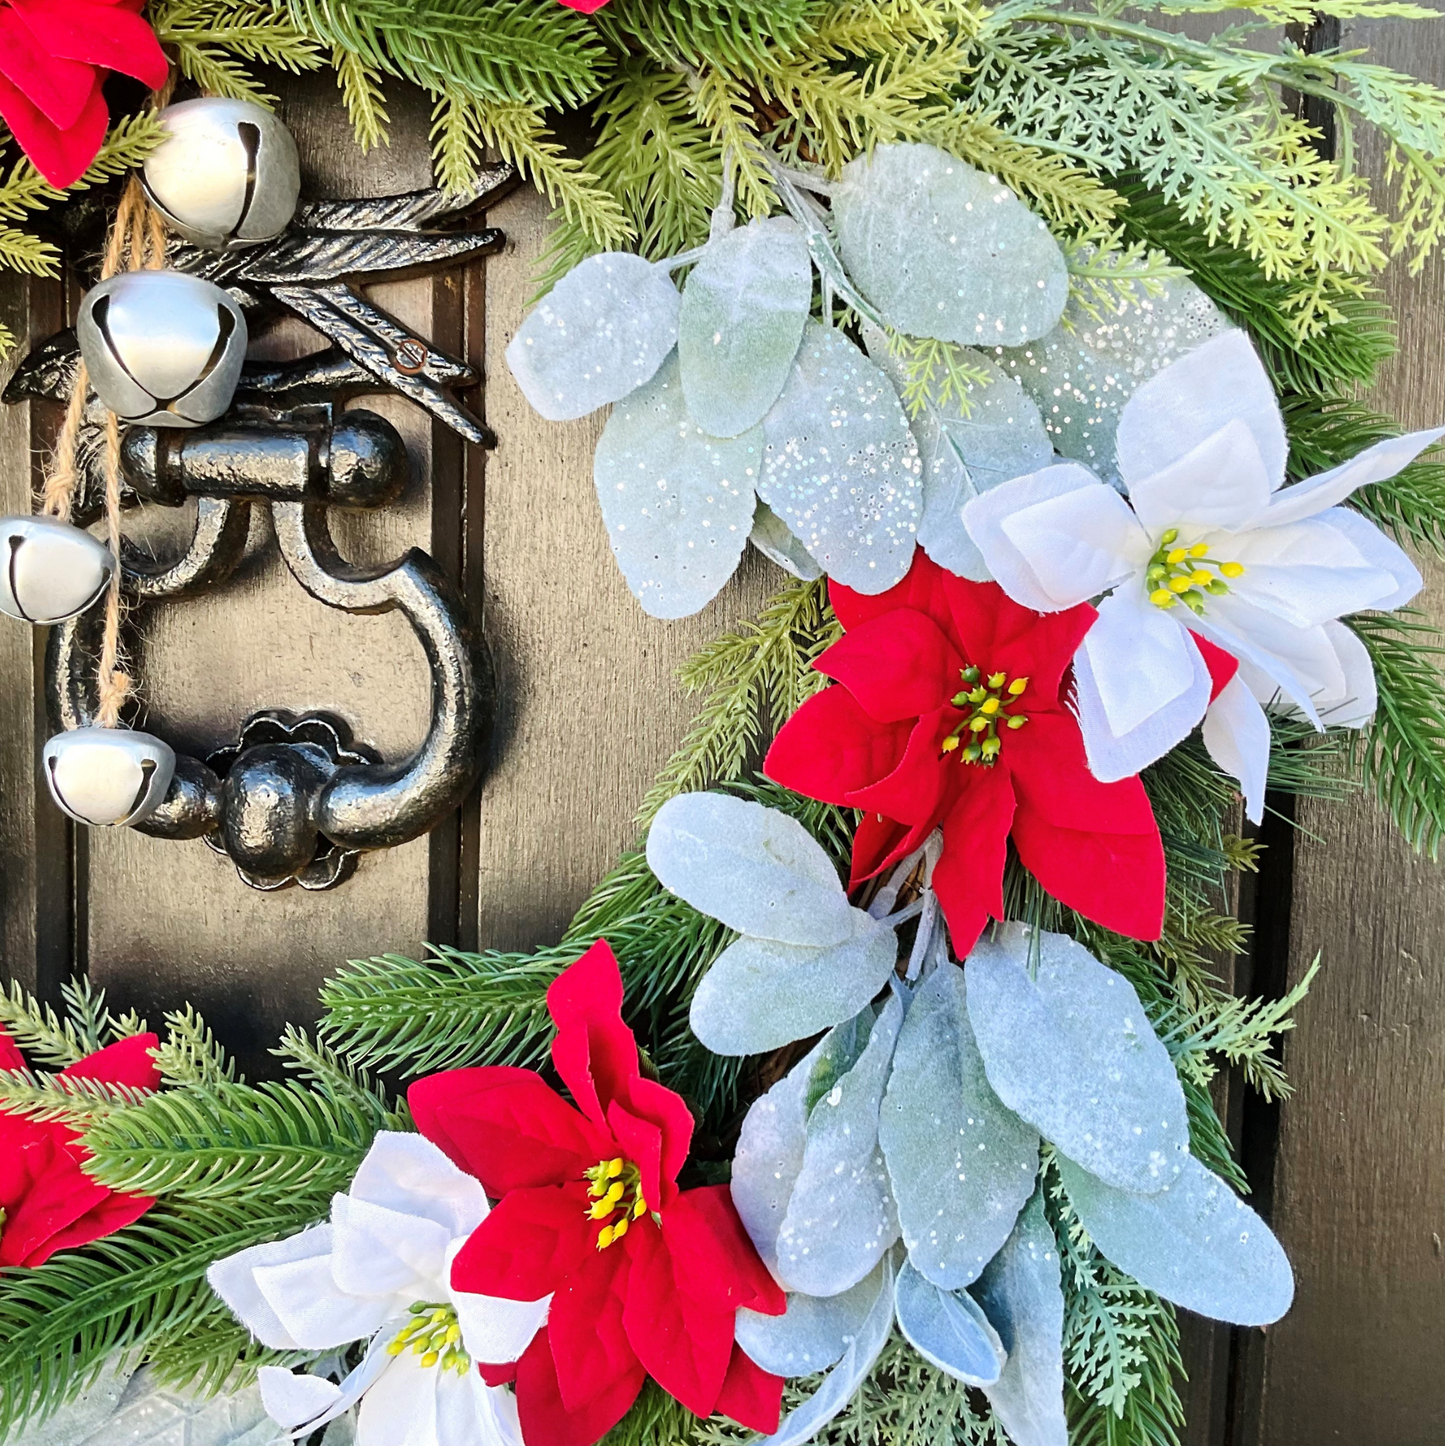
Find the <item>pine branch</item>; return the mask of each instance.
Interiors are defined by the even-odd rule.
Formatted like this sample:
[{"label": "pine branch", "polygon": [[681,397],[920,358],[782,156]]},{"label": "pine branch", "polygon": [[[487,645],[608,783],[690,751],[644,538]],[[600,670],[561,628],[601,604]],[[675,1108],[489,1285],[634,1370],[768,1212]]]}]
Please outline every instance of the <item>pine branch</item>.
[{"label": "pine branch", "polygon": [[179,71],[206,93],[269,105],[273,99],[248,71],[246,63],[273,67],[296,73],[317,69],[324,63],[322,48],[266,0],[162,0],[151,7],[150,18],[159,40],[173,50]]},{"label": "pine branch", "polygon": [[389,117],[378,71],[352,52],[332,47],[332,62],[359,148],[364,153],[389,142]]}]

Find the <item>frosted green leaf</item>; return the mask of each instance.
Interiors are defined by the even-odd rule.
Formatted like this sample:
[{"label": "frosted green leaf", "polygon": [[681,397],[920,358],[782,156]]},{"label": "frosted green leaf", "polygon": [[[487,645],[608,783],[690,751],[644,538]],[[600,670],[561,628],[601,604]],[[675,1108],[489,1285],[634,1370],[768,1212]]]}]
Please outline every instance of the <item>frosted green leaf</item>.
[{"label": "frosted green leaf", "polygon": [[1120,296],[1115,305],[1092,317],[1076,299],[1070,302],[1061,325],[1027,346],[997,352],[997,360],[1039,406],[1044,424],[1058,453],[1086,464],[1107,480],[1116,481],[1115,435],[1123,406],[1141,383],[1172,362],[1228,328],[1229,322],[1197,285],[1183,278],[1161,281],[1161,295]]},{"label": "frosted green leaf", "polygon": [[968,1019],[962,970],[945,962],[918,988],[901,1031],[879,1121],[879,1138],[887,1161],[903,1237],[913,1267],[942,1289],[955,1290],[972,1283],[1008,1237],[1019,1211],[1033,1192],[1038,1166],[1039,1139],[1036,1131],[1006,1108],[990,1088]]},{"label": "frosted green leaf", "polygon": [[686,281],[678,322],[678,345],[684,391],[691,414],[706,431],[718,437],[733,437],[758,424],[780,394],[799,344],[811,302],[812,272],[805,238],[795,222],[783,216],[752,222],[710,242]]},{"label": "frosted green leaf", "polygon": [[822,1428],[849,1404],[887,1344],[894,1320],[894,1273],[891,1258],[885,1255],[879,1267],[867,1279],[877,1281],[877,1293],[857,1334],[837,1364],[810,1398],[785,1418],[775,1434],[756,1442],[753,1446],[802,1446],[813,1439]]},{"label": "frosted green leaf", "polygon": [[838,1362],[857,1336],[877,1298],[883,1267],[881,1262],[864,1279],[839,1295],[824,1298],[796,1292],[788,1296],[786,1314],[771,1317],[748,1309],[739,1309],[736,1322],[736,1340],[746,1354],[764,1370],[786,1377],[804,1376],[826,1369]]},{"label": "frosted green leaf", "polygon": [[[967,383],[965,394],[941,408],[930,401],[910,422],[922,462],[923,504],[917,540],[932,559],[946,569],[976,582],[992,579],[982,555],[962,524],[962,508],[978,493],[1049,464],[1054,451],[1035,404],[1019,384],[982,353],[968,350],[963,359],[989,376],[986,383]],[[867,325],[862,329],[870,354],[902,394],[909,378],[903,361],[889,350],[885,334]]]},{"label": "frosted green leaf", "polygon": [[1061,1178],[1079,1219],[1104,1255],[1116,1266],[1168,1300],[1203,1315],[1243,1325],[1266,1325],[1286,1314],[1293,1297],[1293,1273],[1283,1249],[1264,1222],[1224,1182],[1191,1156],[1181,1174],[1165,1189],[1145,1196],[1111,1188],[1065,1159],[1058,1160]]},{"label": "frosted green leaf", "polygon": [[762,1261],[775,1273],[777,1264],[776,1242],[797,1175],[801,1169],[807,1134],[809,1080],[830,1042],[826,1038],[769,1090],[752,1103],[743,1122],[732,1165],[730,1192],[735,1208]]},{"label": "frosted green leaf", "polygon": [[1023,1210],[1011,1236],[985,1272],[974,1292],[1008,1354],[997,1382],[982,1387],[1014,1446],[1068,1446],[1069,1439],[1063,1403],[1064,1379],[1062,1345],[1064,1307],[1057,1244],[1044,1212],[1041,1198],[1037,1193]]},{"label": "frosted green leaf", "polygon": [[1169,1053],[1157,1037],[1131,984],[1066,935],[1041,932],[1036,978],[1028,978],[1030,936],[1025,926],[1010,926],[994,941],[981,941],[965,961],[968,1012],[991,1085],[1003,1103],[1034,1126],[1065,1155],[1109,1184],[1146,1193],[1160,1190],[1178,1176],[1188,1159],[1189,1131],[1184,1097]]},{"label": "frosted green leaf", "polygon": [[690,1025],[697,1038],[712,1052],[729,1056],[763,1053],[811,1036],[858,1013],[883,987],[897,962],[897,940],[892,929],[861,914],[857,933],[841,944],[819,948],[788,944],[745,936],[724,950],[701,981],[690,1006]]},{"label": "frosted green leaf", "polygon": [[820,946],[843,942],[853,937],[867,916],[850,905],[831,858],[801,823],[781,811],[721,793],[697,792],[672,797],[656,814],[648,836],[646,852],[649,869],[663,886],[699,910],[741,933],[793,944]]},{"label": "frosted green leaf", "polygon": [[822,575],[822,569],[788,528],[766,504],[759,499],[749,540],[765,556],[789,573],[805,581],[813,581]]},{"label": "frosted green leaf", "polygon": [[697,612],[721,590],[737,566],[751,529],[762,440],[761,428],[727,441],[708,436],[687,414],[674,355],[647,384],[628,396],[613,410],[599,442],[594,460],[594,479],[611,547],[632,593],[651,617],[678,618]]},{"label": "frosted green leaf", "polygon": [[887,378],[839,330],[809,321],[796,360],[780,397],[764,419],[765,454],[757,492],[830,576],[862,593],[877,594],[899,582],[911,564],[921,506],[921,463],[898,398]]},{"label": "frosted green leaf", "polygon": [[895,330],[974,346],[1016,345],[1044,335],[1058,323],[1068,297],[1069,281],[1065,258],[1044,223],[996,179],[928,144],[883,145],[847,165],[832,197],[840,254],[855,283]]},{"label": "frosted green leaf", "polygon": [[897,1320],[903,1334],[925,1359],[970,1386],[985,1386],[998,1380],[1006,1355],[999,1337],[981,1308],[966,1291],[951,1292],[939,1289],[905,1261],[899,1272],[895,1290]]},{"label": "frosted green leaf", "polygon": [[787,1288],[817,1295],[836,1295],[864,1278],[898,1236],[897,1215],[881,1150],[877,1143],[879,1109],[903,1013],[902,999],[891,994],[876,1020],[860,1059],[816,1102],[811,1110],[803,1161],[777,1241],[779,1277]]},{"label": "frosted green leaf", "polygon": [[625,396],[652,378],[677,342],[680,298],[666,270],[635,255],[617,252],[591,256],[565,275],[524,321],[505,351],[509,368],[530,405],[548,421],[572,420]]}]

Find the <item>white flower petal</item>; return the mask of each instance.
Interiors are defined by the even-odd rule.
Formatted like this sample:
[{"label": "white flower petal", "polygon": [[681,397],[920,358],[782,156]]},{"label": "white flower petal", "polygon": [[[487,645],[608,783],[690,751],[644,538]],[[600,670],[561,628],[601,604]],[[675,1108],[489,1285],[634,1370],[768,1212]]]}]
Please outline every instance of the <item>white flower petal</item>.
[{"label": "white flower petal", "polygon": [[419,1134],[385,1131],[376,1136],[347,1193],[351,1199],[365,1201],[402,1214],[428,1219],[446,1228],[450,1237],[470,1235],[488,1214],[488,1203],[480,1182],[457,1167],[434,1143]]},{"label": "white flower petal", "polygon": [[1421,452],[1445,434],[1445,427],[1412,433],[1378,442],[1339,466],[1281,490],[1275,494],[1262,521],[1264,525],[1277,525],[1302,519],[1341,502],[1358,488],[1396,475]]},{"label": "white flower petal", "polygon": [[1344,623],[1332,621],[1324,624],[1324,631],[1334,648],[1345,678],[1339,698],[1319,700],[1318,707],[1324,722],[1331,727],[1364,727],[1376,712],[1378,700],[1377,684],[1372,660],[1368,650],[1357,634]]},{"label": "white flower petal", "polygon": [[333,1198],[333,1249],[331,1272],[338,1288],[352,1295],[395,1300],[393,1310],[417,1298],[440,1299],[445,1290],[447,1250],[453,1239],[450,1230],[434,1221],[384,1208],[366,1201],[339,1195]]},{"label": "white flower petal", "polygon": [[1212,689],[1208,670],[1184,627],[1133,589],[1124,587],[1100,604],[1099,618],[1075,655],[1076,707],[1091,772],[1104,783],[1132,776],[1186,738],[1203,715]]},{"label": "white flower petal", "polygon": [[517,1403],[514,1392],[504,1387],[488,1387],[477,1372],[472,1372],[469,1377],[475,1400],[474,1405],[482,1446],[523,1446]]},{"label": "white flower petal", "polygon": [[257,1379],[264,1408],[271,1419],[288,1430],[303,1426],[326,1412],[341,1396],[340,1387],[323,1377],[307,1374],[296,1374],[283,1368],[264,1366],[258,1370]]},{"label": "white flower petal", "polygon": [[[502,1363],[518,1360],[546,1320],[552,1299],[550,1295],[534,1301],[519,1301],[450,1289],[447,1295],[456,1311],[464,1346],[475,1362]],[[466,1241],[458,1239],[448,1252],[446,1274],[450,1278],[451,1263]]]},{"label": "white flower petal", "polygon": [[329,1262],[332,1240],[330,1224],[321,1224],[284,1239],[252,1247],[214,1262],[207,1271],[208,1282],[235,1315],[260,1342],[274,1349],[299,1349],[300,1345],[274,1310],[258,1284],[254,1273],[257,1267],[317,1259]]},{"label": "white flower petal", "polygon": [[1236,675],[1208,708],[1202,730],[1203,740],[1211,757],[1218,766],[1239,781],[1245,804],[1246,817],[1254,824],[1261,823],[1268,768],[1270,729],[1265,713],[1242,679]]},{"label": "white flower petal", "polygon": [[1394,610],[1408,604],[1423,588],[1423,578],[1415,564],[1400,546],[1367,517],[1351,508],[1339,507],[1323,512],[1315,519],[1318,523],[1328,525],[1344,535],[1367,564],[1391,576],[1394,587],[1365,606],[1384,611]]},{"label": "white flower petal", "polygon": [[1136,390],[1122,411],[1115,440],[1120,475],[1132,492],[1135,483],[1171,466],[1237,418],[1244,422],[1253,435],[1271,488],[1278,488],[1284,481],[1288,447],[1283,421],[1271,384],[1245,332],[1232,329],[1217,336],[1155,374]]},{"label": "white flower petal", "polygon": [[1058,611],[1084,601],[1127,577],[1147,560],[1151,545],[1121,497],[1078,463],[1062,463],[1005,483],[974,498],[963,510],[964,524],[996,580],[1014,601],[1041,612]]},{"label": "white flower petal", "polygon": [[394,1358],[362,1398],[357,1424],[356,1446],[442,1446],[438,1428],[438,1381],[451,1373],[421,1366],[419,1357],[408,1351]]},{"label": "white flower petal", "polygon": [[333,1256],[324,1256],[286,1263],[259,1265],[253,1269],[254,1281],[270,1307],[300,1349],[328,1349],[369,1335],[397,1310],[397,1303],[391,1295],[364,1297],[340,1288],[332,1272]]},{"label": "white flower petal", "polygon": [[1203,532],[1244,530],[1269,505],[1270,481],[1254,437],[1245,423],[1236,419],[1168,466],[1131,484],[1128,495],[1139,520],[1155,539],[1171,527],[1181,527],[1180,543],[1187,543]]}]

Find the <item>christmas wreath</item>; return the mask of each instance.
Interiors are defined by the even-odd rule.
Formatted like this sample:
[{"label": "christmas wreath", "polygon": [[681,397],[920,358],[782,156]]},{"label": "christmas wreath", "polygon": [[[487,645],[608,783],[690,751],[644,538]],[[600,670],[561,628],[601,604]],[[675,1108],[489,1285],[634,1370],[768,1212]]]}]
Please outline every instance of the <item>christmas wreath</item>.
[{"label": "christmas wreath", "polygon": [[[1389,321],[1371,278],[1396,254],[1422,265],[1445,231],[1445,94],[1339,48],[1336,22],[1349,17],[1424,19],[1435,13],[1397,0],[1182,0],[1162,8],[1222,17],[1208,40],[1107,2],[1090,8],[964,0],[9,0],[0,8],[0,112],[21,151],[0,186],[10,224],[138,165],[168,134],[156,106],[127,110],[106,73],[265,103],[256,65],[333,69],[363,148],[386,143],[386,84],[405,80],[434,98],[438,181],[463,190],[486,149],[527,173],[558,209],[540,301],[510,342],[507,361],[526,398],[550,420],[612,406],[594,461],[598,500],[620,570],[642,608],[675,619],[696,612],[723,588],[750,542],[792,577],[756,618],[714,642],[684,670],[681,683],[706,701],[643,806],[639,841],[593,891],[562,939],[527,955],[448,951],[343,965],[324,987],[316,1030],[287,1029],[278,1079],[248,1083],[192,1010],[169,1014],[158,1034],[78,980],[61,1015],[14,989],[0,1001],[0,1438],[142,1440],[157,1420],[181,1420],[211,1441],[365,1446],[1177,1444],[1183,1424],[1177,1307],[1246,1326],[1276,1321],[1289,1307],[1294,1279],[1246,1187],[1210,1083],[1222,1067],[1278,1098],[1288,1087],[1275,1053],[1314,971],[1287,998],[1254,1002],[1231,995],[1211,972],[1247,930],[1223,909],[1229,875],[1257,867],[1259,841],[1241,836],[1274,795],[1376,791],[1401,829],[1432,856],[1445,832],[1445,693],[1433,662],[1441,643],[1409,605],[1422,586],[1406,548],[1445,551],[1445,470],[1423,459],[1445,428],[1406,435],[1354,399],[1391,349]],[[1394,185],[1385,211],[1348,163],[1352,135],[1377,131]],[[59,252],[15,223],[0,231],[0,263],[54,275]],[[565,151],[547,130],[552,111],[584,110],[590,149]]]}]

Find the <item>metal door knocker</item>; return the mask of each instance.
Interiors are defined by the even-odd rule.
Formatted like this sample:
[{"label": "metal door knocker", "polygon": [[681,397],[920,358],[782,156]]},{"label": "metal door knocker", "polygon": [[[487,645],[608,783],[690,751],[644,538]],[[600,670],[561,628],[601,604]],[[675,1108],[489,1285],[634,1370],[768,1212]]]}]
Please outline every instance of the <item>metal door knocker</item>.
[{"label": "metal door knocker", "polygon": [[[261,708],[204,758],[176,754],[151,735],[95,727],[99,705],[96,657],[104,623],[109,554],[83,532],[66,554],[70,574],[58,582],[41,564],[67,546],[46,519],[13,519],[2,526],[0,607],[39,622],[63,616],[52,630],[45,661],[48,702],[58,734],[47,746],[45,764],[56,801],[82,823],[122,823],[159,839],[200,839],[231,858],[250,887],[328,889],[348,878],[361,852],[394,846],[425,833],[462,801],[482,770],[494,703],[490,656],[456,589],[429,555],[415,548],[384,567],[357,567],[340,556],[329,527],[329,510],[383,508],[401,496],[408,462],[401,435],[380,415],[340,405],[354,394],[395,389],[469,439],[490,446],[495,438],[451,393],[478,380],[473,368],[433,347],[367,301],[355,286],[462,262],[498,250],[504,237],[469,220],[516,184],[511,167],[493,166],[462,196],[429,189],[380,199],[312,202],[270,240],[238,246],[232,229],[222,252],[171,241],[164,271],[127,273],[116,280],[186,274],[219,288],[253,334],[278,314],[297,314],[328,338],[326,349],[287,363],[244,363],[229,411],[205,425],[149,408],[123,355],[111,391],[135,396],[128,414],[161,424],[124,426],[118,448],[125,500],[175,507],[195,500],[194,532],[178,559],[159,566],[122,537],[119,585],[133,609],[170,604],[225,585],[243,556],[253,507],[268,508],[283,561],[299,585],[325,605],[353,613],[403,613],[431,667],[431,718],[426,739],[409,759],[389,763],[353,739],[345,720],[327,713]],[[3,399],[68,399],[81,363],[75,332],[66,330],[37,347],[12,378]],[[92,391],[79,424],[80,478],[71,520],[82,525],[98,516],[105,487],[100,446],[109,413]],[[217,230],[226,213],[212,197],[207,223]]]}]

